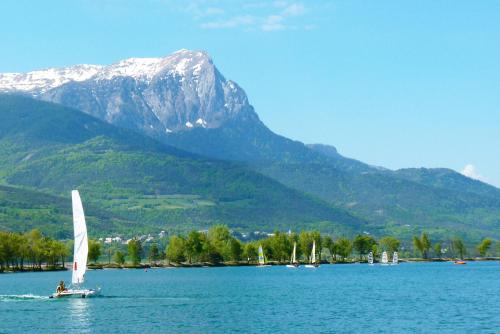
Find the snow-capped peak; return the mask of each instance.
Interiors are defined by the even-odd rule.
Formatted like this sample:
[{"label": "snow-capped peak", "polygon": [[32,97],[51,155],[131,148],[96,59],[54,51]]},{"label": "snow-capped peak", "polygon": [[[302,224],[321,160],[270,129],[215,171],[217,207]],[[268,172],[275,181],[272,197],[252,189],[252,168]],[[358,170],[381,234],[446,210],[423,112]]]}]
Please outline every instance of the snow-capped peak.
[{"label": "snow-capped peak", "polygon": [[43,91],[60,86],[71,81],[84,81],[89,79],[94,76],[102,70],[104,66],[96,65],[90,65],[84,64],[61,68],[52,68],[24,73],[0,73],[0,91],[24,91],[41,90]]},{"label": "snow-capped peak", "polygon": [[181,76],[191,76],[195,77],[200,75],[204,67],[213,66],[212,61],[208,54],[202,51],[193,51],[182,49],[168,56],[159,58],[129,58],[107,66],[97,65],[78,65],[61,68],[53,68],[25,73],[0,73],[0,91],[22,91],[29,92],[34,91],[42,93],[72,81],[101,80],[110,80],[116,77],[131,77],[139,81],[143,80],[148,81],[158,74],[163,73]]}]

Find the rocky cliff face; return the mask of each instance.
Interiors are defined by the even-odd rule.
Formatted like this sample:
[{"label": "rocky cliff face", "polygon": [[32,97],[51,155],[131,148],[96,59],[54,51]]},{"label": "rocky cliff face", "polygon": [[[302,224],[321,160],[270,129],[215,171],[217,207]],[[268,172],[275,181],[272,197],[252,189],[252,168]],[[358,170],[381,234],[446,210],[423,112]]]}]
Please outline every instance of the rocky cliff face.
[{"label": "rocky cliff face", "polygon": [[21,74],[17,73],[0,74],[0,91],[9,92],[23,92],[43,100],[54,102],[73,107],[118,126],[136,130],[155,137],[164,137],[169,133],[181,132],[195,128],[217,128],[238,115],[258,119],[249,103],[245,93],[236,83],[225,79],[205,52],[197,51],[181,50],[163,58],[130,58],[108,66],[90,65],[80,65],[59,69],[51,69]]}]

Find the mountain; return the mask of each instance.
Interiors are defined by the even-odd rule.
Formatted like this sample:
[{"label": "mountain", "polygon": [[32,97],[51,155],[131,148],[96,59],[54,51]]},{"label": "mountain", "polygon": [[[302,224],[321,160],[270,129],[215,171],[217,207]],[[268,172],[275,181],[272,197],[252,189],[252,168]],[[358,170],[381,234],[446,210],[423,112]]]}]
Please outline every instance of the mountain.
[{"label": "mountain", "polygon": [[245,94],[234,82],[226,80],[216,68],[208,55],[199,51],[182,50],[163,58],[133,58],[124,60],[110,66],[90,65],[80,65],[59,69],[51,69],[23,74],[19,73],[0,74],[0,92],[25,92],[44,100],[55,102],[78,109],[117,126],[137,130],[156,138],[164,136],[169,133],[185,130],[196,127],[211,128],[218,127],[236,114],[252,112]]},{"label": "mountain", "polygon": [[424,230],[431,232],[437,238],[444,238],[454,232],[475,240],[483,236],[500,236],[500,190],[447,169],[407,169],[395,171],[373,166],[343,156],[333,147],[319,144],[307,145],[276,134],[266,127],[250,104],[243,89],[233,82],[225,79],[205,52],[182,50],[166,57],[145,59],[133,58],[107,66],[85,65],[21,74],[0,74],[0,91],[15,92],[73,107],[114,125],[141,133],[169,146],[210,158],[236,162],[265,175],[288,187],[308,194],[347,211],[369,223],[365,227],[379,234],[397,233],[406,237]]},{"label": "mountain", "polygon": [[[155,140],[132,131],[115,127],[79,111],[54,104],[14,95],[0,95],[0,181],[7,185],[50,194],[58,198],[69,198],[70,189],[79,188],[86,206],[90,207],[96,218],[97,231],[105,232],[172,231],[185,231],[193,228],[202,229],[216,223],[224,223],[236,230],[245,231],[283,229],[318,228],[324,231],[351,234],[364,225],[364,221],[320,200],[291,189],[240,164],[204,158],[160,143]],[[61,223],[52,218],[52,224]]]}]

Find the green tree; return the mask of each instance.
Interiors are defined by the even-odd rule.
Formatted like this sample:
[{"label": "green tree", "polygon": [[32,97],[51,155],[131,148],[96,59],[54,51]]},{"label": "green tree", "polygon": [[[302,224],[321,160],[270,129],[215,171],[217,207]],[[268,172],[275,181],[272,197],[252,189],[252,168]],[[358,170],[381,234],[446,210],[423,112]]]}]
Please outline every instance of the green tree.
[{"label": "green tree", "polygon": [[438,242],[434,244],[434,252],[438,258],[441,258],[442,254],[442,244]]},{"label": "green tree", "polygon": [[101,246],[99,242],[93,240],[89,240],[88,243],[88,256],[89,262],[94,263],[96,263],[99,258],[101,255]]},{"label": "green tree", "polygon": [[373,245],[377,244],[377,243],[373,237],[365,235],[357,235],[353,241],[353,247],[359,255],[359,259],[362,260],[363,255],[368,254],[372,249]]},{"label": "green tree", "polygon": [[230,251],[230,256],[231,260],[236,261],[242,260],[241,259],[241,258],[243,251],[242,245],[240,241],[235,238],[232,238],[230,241],[229,245]]},{"label": "green tree", "polygon": [[288,261],[289,258],[292,251],[293,244],[290,240],[287,234],[277,231],[274,235],[269,238],[265,244],[271,249],[267,253],[272,255],[272,259],[282,262]]},{"label": "green tree", "polygon": [[316,251],[319,255],[318,260],[321,256],[321,250],[322,246],[321,241],[321,234],[317,231],[301,231],[298,238],[298,244],[300,251],[300,253],[304,255],[306,259],[309,259],[312,250],[313,240],[316,244]]},{"label": "green tree", "polygon": [[218,264],[222,262],[223,258],[219,251],[213,246],[211,242],[210,243],[208,239],[203,243],[203,247],[201,259],[204,262],[206,262],[214,264]]},{"label": "green tree", "polygon": [[416,236],[413,237],[413,242],[414,248],[418,250],[423,258],[426,259],[428,258],[428,253],[431,247],[431,243],[428,237],[427,233],[423,232],[421,238],[419,238]]},{"label": "green tree", "polygon": [[207,237],[208,237],[208,242],[212,247],[209,247],[210,252],[213,253],[212,246],[221,256],[223,261],[233,260],[231,250],[231,241],[233,238],[228,227],[224,225],[215,225],[209,229]]},{"label": "green tree", "polygon": [[170,237],[168,245],[166,251],[166,257],[167,257],[169,261],[179,263],[184,262],[186,259],[186,243],[185,239],[179,236],[173,236]]},{"label": "green tree", "polygon": [[466,253],[466,249],[465,245],[461,239],[460,238],[457,238],[453,239],[451,244],[453,252],[454,252],[456,256],[463,260]]},{"label": "green tree", "polygon": [[432,245],[430,240],[428,237],[427,233],[423,233],[422,236],[422,244],[424,252],[424,258],[427,258],[428,256],[429,250],[431,249]]},{"label": "green tree", "polygon": [[156,262],[159,258],[159,249],[156,243],[154,243],[150,246],[149,251],[149,256],[148,256],[150,263],[156,264]]},{"label": "green tree", "polygon": [[387,236],[385,237],[384,237],[379,240],[379,244],[382,249],[392,254],[394,252],[398,251],[398,250],[400,246],[400,241],[396,238],[391,236]]},{"label": "green tree", "polygon": [[257,260],[258,252],[256,246],[252,243],[246,243],[243,248],[243,256],[248,262]]},{"label": "green tree", "polygon": [[489,238],[484,238],[481,243],[476,246],[477,250],[481,257],[485,257],[486,254],[490,248],[492,244],[492,240]]},{"label": "green tree", "polygon": [[343,237],[339,238],[334,242],[337,244],[337,252],[340,257],[341,257],[342,261],[346,261],[347,257],[348,258],[352,251],[352,244],[350,240],[346,238]]},{"label": "green tree", "polygon": [[131,259],[133,265],[136,266],[140,263],[142,255],[142,246],[140,241],[134,238],[135,239],[133,239],[129,241],[127,246],[129,258]]},{"label": "green tree", "polygon": [[185,252],[187,256],[189,264],[190,263],[192,263],[193,258],[198,259],[201,254],[203,249],[204,235],[204,234],[194,230],[189,233],[189,234],[185,242]]},{"label": "green tree", "polygon": [[117,250],[114,254],[113,261],[119,265],[123,265],[125,262],[125,254],[119,250]]},{"label": "green tree", "polygon": [[25,234],[29,244],[28,249],[28,257],[31,263],[33,268],[37,267],[41,270],[41,264],[44,259],[44,254],[42,245],[43,243],[43,236],[38,229],[34,229],[29,232]]},{"label": "green tree", "polygon": [[322,243],[323,247],[327,249],[329,251],[332,258],[332,261],[336,261],[336,256],[337,252],[334,241],[333,240],[330,236],[324,236],[322,239]]}]

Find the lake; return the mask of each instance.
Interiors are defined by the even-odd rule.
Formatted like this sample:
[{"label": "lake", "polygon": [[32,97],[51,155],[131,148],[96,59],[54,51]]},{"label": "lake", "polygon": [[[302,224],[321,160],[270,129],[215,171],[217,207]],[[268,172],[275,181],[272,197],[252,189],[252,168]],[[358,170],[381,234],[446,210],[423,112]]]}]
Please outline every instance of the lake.
[{"label": "lake", "polygon": [[48,299],[48,295],[54,291],[59,280],[70,281],[71,272],[0,274],[0,333],[105,333],[112,332],[175,333],[441,333],[500,333],[500,262],[470,262],[463,267],[449,263],[404,263],[397,266],[369,266],[365,264],[343,265],[324,265],[317,269],[290,269],[282,266],[261,268],[249,267],[196,268],[131,270],[100,270],[87,272],[87,287],[101,286],[103,296],[91,299]]}]

